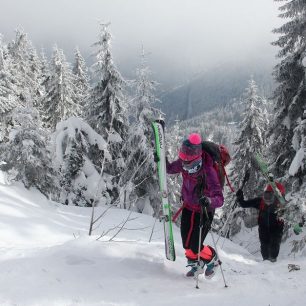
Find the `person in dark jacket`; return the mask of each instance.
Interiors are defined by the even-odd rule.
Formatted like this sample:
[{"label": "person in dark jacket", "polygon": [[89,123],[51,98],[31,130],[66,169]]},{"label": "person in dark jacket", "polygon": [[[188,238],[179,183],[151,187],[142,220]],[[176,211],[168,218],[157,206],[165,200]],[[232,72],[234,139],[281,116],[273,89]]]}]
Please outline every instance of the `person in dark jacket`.
[{"label": "person in dark jacket", "polygon": [[[171,163],[167,162],[167,174],[174,174],[181,173],[183,180],[181,191],[182,202],[181,235],[183,245],[188,264],[192,269],[185,275],[190,276],[194,276],[198,273],[204,273],[203,267],[206,263],[205,277],[210,278],[215,274],[214,269],[218,261],[215,250],[210,246],[204,246],[203,243],[206,236],[210,229],[214,214],[216,208],[221,207],[224,201],[221,187],[217,173],[213,166],[213,160],[207,153],[202,150],[202,142],[201,137],[198,133],[193,133],[183,142],[179,152],[179,158]],[[201,269],[198,269],[197,262],[198,258],[199,244],[200,213],[201,208],[200,204],[204,206],[207,212],[208,218],[204,216],[203,230],[201,236],[200,247]]]},{"label": "person in dark jacket", "polygon": [[[243,192],[240,188],[236,193],[237,201],[241,207],[246,208],[252,207],[259,210],[258,221],[258,226],[259,236],[261,248],[261,253],[263,260],[270,260],[271,262],[275,262],[279,254],[280,246],[283,233],[284,223],[279,217],[280,208],[280,204],[277,198],[274,193],[271,185],[270,184],[265,187],[264,192],[262,197],[257,197],[252,199],[246,200],[244,198]],[[283,196],[285,195],[285,189],[283,185],[277,182],[276,181],[276,186],[280,191]]]}]

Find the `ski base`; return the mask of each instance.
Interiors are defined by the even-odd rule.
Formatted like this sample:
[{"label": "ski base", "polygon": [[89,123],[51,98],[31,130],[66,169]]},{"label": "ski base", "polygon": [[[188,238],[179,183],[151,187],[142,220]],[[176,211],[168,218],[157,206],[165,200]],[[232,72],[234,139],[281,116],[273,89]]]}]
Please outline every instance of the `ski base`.
[{"label": "ski base", "polygon": [[154,133],[155,147],[155,154],[158,160],[157,162],[157,166],[162,205],[163,216],[160,218],[163,222],[165,242],[165,250],[167,260],[175,261],[176,257],[175,253],[174,240],[172,226],[172,214],[171,209],[168,198],[168,191],[166,175],[166,164],[165,147],[164,126],[164,122],[161,120],[155,120],[152,124],[153,129]]}]

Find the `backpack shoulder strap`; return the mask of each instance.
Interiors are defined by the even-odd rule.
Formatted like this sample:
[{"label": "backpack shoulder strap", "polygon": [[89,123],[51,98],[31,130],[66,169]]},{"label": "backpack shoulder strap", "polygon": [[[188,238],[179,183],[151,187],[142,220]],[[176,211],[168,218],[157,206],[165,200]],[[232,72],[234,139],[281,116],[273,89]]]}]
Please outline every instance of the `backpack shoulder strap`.
[{"label": "backpack shoulder strap", "polygon": [[264,201],[261,197],[260,205],[259,206],[259,210],[262,211],[263,211],[265,207]]}]

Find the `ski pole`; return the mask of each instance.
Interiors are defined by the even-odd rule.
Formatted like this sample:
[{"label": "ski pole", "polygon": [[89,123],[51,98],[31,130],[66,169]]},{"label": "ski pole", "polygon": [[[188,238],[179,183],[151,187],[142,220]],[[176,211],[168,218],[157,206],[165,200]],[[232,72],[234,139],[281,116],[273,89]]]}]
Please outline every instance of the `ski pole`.
[{"label": "ski pole", "polygon": [[[213,242],[215,250],[218,260],[218,261],[220,268],[222,276],[224,283],[225,288],[229,287],[228,286],[226,283],[223,270],[222,265],[222,261],[221,261],[217,250],[217,246],[213,235],[210,229],[209,230],[209,231],[211,235]],[[207,220],[209,220],[208,217],[208,215],[206,207],[205,208],[205,212]]]},{"label": "ski pole", "polygon": [[198,256],[197,267],[196,284],[196,289],[199,289],[198,282],[199,282],[199,278],[200,260],[200,255],[202,238],[203,220],[203,208],[201,204],[200,206],[200,221],[199,232],[198,249]]},{"label": "ski pole", "polygon": [[226,283],[226,282],[222,266],[222,261],[220,259],[217,249],[217,245],[216,245],[214,237],[211,231],[210,232],[211,236],[213,241],[216,254],[218,258],[218,262],[220,266],[221,273],[223,278],[224,283],[224,287],[226,288],[229,286]]}]

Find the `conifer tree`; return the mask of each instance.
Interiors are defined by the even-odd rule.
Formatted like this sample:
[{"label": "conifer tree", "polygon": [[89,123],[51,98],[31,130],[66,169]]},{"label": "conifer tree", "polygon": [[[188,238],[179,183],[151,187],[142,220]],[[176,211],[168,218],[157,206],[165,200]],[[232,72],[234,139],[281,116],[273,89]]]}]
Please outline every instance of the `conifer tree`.
[{"label": "conifer tree", "polygon": [[42,68],[43,63],[41,59],[38,55],[35,48],[31,46],[29,50],[29,60],[28,65],[29,63],[29,77],[31,81],[30,85],[31,87],[29,91],[30,91],[31,95],[30,97],[34,107],[38,107],[39,105],[40,100],[44,93],[43,82],[43,66]]},{"label": "conifer tree", "polygon": [[22,29],[17,29],[15,38],[8,46],[8,50],[12,59],[10,70],[16,84],[16,93],[20,103],[25,105],[27,102],[27,100],[35,106],[36,106],[41,93],[40,70],[40,61],[36,53],[36,51],[31,42],[28,38],[26,33]]},{"label": "conifer tree", "polygon": [[81,106],[80,107],[83,113],[83,109],[85,105],[86,101],[88,101],[89,90],[90,86],[89,85],[89,81],[88,70],[84,59],[81,54],[79,49],[77,48],[76,47],[75,54],[75,58],[74,65],[72,71],[74,75],[74,83],[76,90],[76,103]]},{"label": "conifer tree", "polygon": [[[265,100],[258,95],[258,90],[255,81],[251,79],[245,93],[243,100],[244,110],[242,122],[240,124],[240,132],[238,137],[234,143],[236,146],[232,161],[232,168],[231,181],[234,183],[236,191],[240,187],[247,171],[251,175],[243,190],[246,198],[252,198],[260,195],[259,190],[263,187],[262,176],[255,164],[254,159],[254,154],[258,153],[262,154],[264,152],[266,144],[265,132],[268,126],[267,115],[265,108]],[[230,226],[231,227],[230,231],[232,235],[238,232],[241,226],[240,222],[242,216],[248,228],[254,226],[257,222],[257,212],[252,209],[241,209],[239,207],[235,213],[235,217]],[[227,203],[226,207],[224,209],[224,214],[228,215],[231,211],[232,204],[235,200],[233,195]]]},{"label": "conifer tree", "polygon": [[42,118],[47,128],[48,127],[55,131],[56,124],[62,120],[64,120],[72,116],[78,116],[80,113],[80,108],[76,101],[76,92],[74,82],[74,78],[69,65],[64,55],[63,51],[55,46],[53,52],[52,61],[51,59],[50,75],[45,84],[45,94],[42,98],[41,107]]},{"label": "conifer tree", "polygon": [[288,171],[289,177],[288,179],[291,183],[292,188],[287,194],[286,198],[287,202],[283,212],[284,219],[287,224],[285,233],[287,237],[293,235],[294,239],[292,242],[292,252],[297,252],[305,248],[306,242],[306,234],[297,236],[292,234],[292,231],[289,231],[290,225],[294,228],[297,225],[301,226],[305,223],[306,217],[306,143],[306,110],[304,110],[303,115],[298,120],[296,128],[294,129],[294,133],[292,141],[292,145],[295,152],[295,155],[290,166]]},{"label": "conifer tree", "polygon": [[109,204],[108,189],[112,189],[110,176],[105,173],[100,174],[95,168],[94,164],[96,156],[91,152],[101,151],[100,155],[104,156],[107,163],[110,159],[110,155],[107,149],[107,144],[103,137],[95,132],[89,125],[80,118],[71,117],[66,120],[59,123],[53,136],[55,163],[60,175],[61,188],[60,201],[65,204],[81,206],[91,206],[93,201],[98,199],[105,204]]},{"label": "conifer tree", "polygon": [[40,53],[41,65],[40,67],[41,69],[40,73],[41,77],[41,84],[43,85],[43,89],[45,89],[46,82],[50,75],[50,67],[49,62],[45,54],[45,52],[43,48]]},{"label": "conifer tree", "polygon": [[[111,138],[110,151],[116,155],[122,145],[122,141],[126,138],[127,130],[126,103],[124,95],[124,88],[125,83],[121,75],[118,71],[113,61],[111,51],[111,35],[108,28],[109,24],[102,24],[98,39],[98,40],[93,46],[97,49],[95,54],[96,60],[95,64],[93,65],[94,73],[94,77],[97,81],[91,91],[86,116],[89,123],[96,131],[106,139],[110,133],[112,137]],[[118,145],[115,145],[116,141]]]},{"label": "conifer tree", "polygon": [[55,179],[57,174],[53,171],[52,161],[48,145],[48,135],[42,127],[38,112],[34,107],[29,104],[25,106],[20,106],[14,109],[12,119],[13,123],[13,127],[10,133],[9,141],[1,145],[1,158],[5,163],[1,165],[1,169],[8,172],[12,179],[23,182],[26,188],[35,187],[41,191],[45,195],[49,197],[51,194],[53,199],[56,199],[58,187]]},{"label": "conifer tree", "polygon": [[11,111],[18,106],[18,100],[16,96],[16,87],[10,68],[12,64],[12,60],[8,52],[6,47],[2,41],[2,37],[0,35],[0,116],[0,141],[3,141],[8,135],[11,124]]},{"label": "conifer tree", "polygon": [[291,165],[289,169],[289,174],[297,178],[297,182],[299,187],[303,185],[303,183],[306,183],[306,110],[304,110],[302,117],[299,121],[297,126],[294,130],[294,133],[292,141],[292,146],[296,153]]},{"label": "conifer tree", "polygon": [[233,173],[233,181],[237,183],[237,187],[241,183],[246,172],[250,172],[250,178],[244,189],[246,196],[254,196],[254,182],[259,182],[261,175],[256,169],[253,159],[254,154],[258,153],[263,154],[266,144],[266,139],[265,132],[268,126],[267,115],[264,99],[258,95],[258,89],[255,81],[251,79],[245,93],[245,96],[242,103],[245,105],[245,110],[243,114],[243,119],[240,125],[240,132],[239,136],[234,143],[237,146],[233,158],[233,162],[235,171]]},{"label": "conifer tree", "polygon": [[281,12],[280,17],[290,19],[280,27],[273,31],[281,36],[272,44],[281,48],[278,55],[281,61],[275,68],[274,75],[278,85],[274,93],[275,107],[276,114],[275,119],[270,128],[271,142],[270,151],[273,164],[273,169],[277,177],[282,177],[286,174],[295,154],[291,142],[298,119],[302,117],[303,111],[306,107],[306,95],[305,72],[303,65],[303,60],[306,55],[306,39],[305,35],[306,21],[306,2],[302,0],[277,0],[287,2],[279,8]]},{"label": "conifer tree", "polygon": [[[126,99],[124,92],[124,87],[125,83],[122,77],[118,71],[113,61],[111,51],[111,35],[108,28],[109,24],[102,24],[98,39],[94,46],[96,49],[96,61],[93,66],[94,70],[94,78],[96,82],[90,93],[89,102],[86,107],[86,118],[91,127],[105,139],[106,139],[109,145],[109,150],[113,160],[105,166],[105,171],[113,176],[114,182],[114,188],[111,192],[112,201],[117,200],[119,196],[119,190],[117,185],[119,181],[121,173],[125,167],[125,159],[123,147],[126,141],[128,128],[127,118]],[[102,157],[96,159],[96,166],[100,169]]]},{"label": "conifer tree", "polygon": [[[180,122],[177,118],[174,125],[170,130],[168,128],[167,131],[168,131],[166,135],[167,139],[167,143],[169,160],[173,161],[177,159],[179,150],[183,140],[183,136],[181,135],[182,131],[180,126]],[[168,177],[169,191],[169,199],[170,203],[174,207],[174,211],[177,211],[181,206],[181,191],[182,177],[177,175]]]},{"label": "conifer tree", "polygon": [[[131,182],[135,186],[131,196],[142,199],[141,204],[145,202],[143,198],[150,199],[145,203],[151,203],[155,212],[156,210],[156,196],[158,188],[158,185],[154,175],[155,169],[155,165],[152,153],[152,120],[160,117],[160,112],[153,107],[153,106],[157,99],[154,94],[156,81],[151,80],[151,72],[147,64],[144,50],[142,50],[141,61],[140,67],[136,71],[135,92],[135,96],[133,100],[131,110],[132,123],[129,130],[129,136],[126,142],[125,150],[126,152],[126,168],[120,181],[122,185]],[[141,212],[142,210],[151,211],[148,207],[136,207]]]}]

